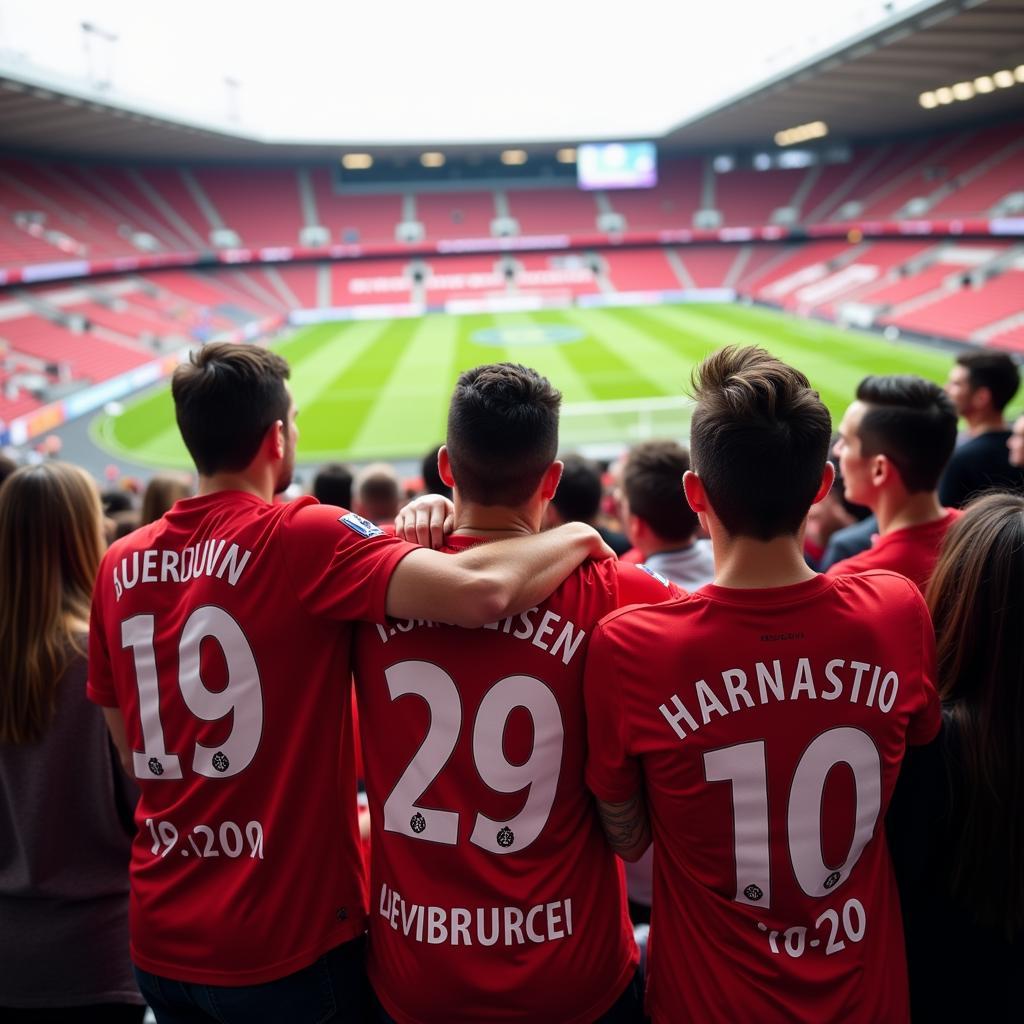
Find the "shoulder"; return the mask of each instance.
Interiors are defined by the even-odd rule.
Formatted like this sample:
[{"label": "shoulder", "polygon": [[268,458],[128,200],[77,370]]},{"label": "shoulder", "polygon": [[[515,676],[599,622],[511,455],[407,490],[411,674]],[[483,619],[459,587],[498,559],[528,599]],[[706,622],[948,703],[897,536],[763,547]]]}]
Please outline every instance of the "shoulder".
[{"label": "shoulder", "polygon": [[835,584],[839,592],[845,594],[849,600],[861,601],[866,604],[884,604],[887,617],[898,610],[911,611],[917,616],[923,611],[927,615],[927,608],[919,588],[912,580],[898,572],[886,569],[874,569],[865,567],[863,571],[837,574]]},{"label": "shoulder", "polygon": [[698,594],[688,594],[678,590],[678,595],[657,604],[631,604],[615,610],[604,616],[598,624],[597,632],[609,639],[619,639],[630,635],[653,631],[657,632],[665,629],[668,625],[695,613],[703,606],[705,599]]},{"label": "shoulder", "polygon": [[115,561],[128,555],[135,551],[141,551],[153,546],[154,540],[162,528],[162,519],[155,522],[148,524],[135,530],[121,538],[114,541],[108,548],[104,556],[106,561]]}]

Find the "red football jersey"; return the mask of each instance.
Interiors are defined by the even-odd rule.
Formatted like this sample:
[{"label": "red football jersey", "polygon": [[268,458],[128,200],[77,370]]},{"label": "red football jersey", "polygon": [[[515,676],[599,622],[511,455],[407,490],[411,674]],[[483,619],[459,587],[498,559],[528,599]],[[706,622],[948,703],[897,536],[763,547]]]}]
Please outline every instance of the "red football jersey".
[{"label": "red football jersey", "polygon": [[[357,628],[354,660],[371,816],[370,980],[388,1013],[401,1024],[477,1024],[481,1021],[590,1022],[607,1010],[625,989],[639,962],[626,910],[621,866],[605,843],[593,801],[584,784],[586,741],[582,686],[584,652],[590,632],[604,614],[627,603],[663,600],[681,592],[638,567],[609,560],[583,565],[541,606],[475,631],[414,620]],[[446,551],[460,550],[479,541],[455,536]]]},{"label": "red football jersey", "polygon": [[949,509],[943,518],[929,523],[895,530],[876,538],[871,548],[831,565],[826,572],[830,576],[854,574],[876,569],[897,572],[914,581],[923,593],[933,572],[947,531],[963,513],[958,509]]},{"label": "red football jersey", "polygon": [[359,516],[306,499],[278,506],[241,492],[221,492],[178,502],[164,518],[115,543],[103,558],[94,594],[90,641],[89,696],[95,703],[121,709],[141,791],[131,866],[132,959],[146,971],[174,979],[220,985],[257,984],[293,973],[365,929],[363,873],[356,820],[356,793],[349,666],[352,619],[381,619],[391,571],[413,546],[383,535]]},{"label": "red football jersey", "polygon": [[894,1024],[908,1019],[906,968],[899,903],[884,833],[884,816],[907,744],[928,742],[940,727],[938,699],[933,686],[934,638],[928,611],[915,585],[895,573],[873,572],[862,576],[826,577],[779,589],[735,590],[708,585],[690,597],[658,606],[613,613],[600,624],[587,653],[586,694],[590,738],[587,782],[601,799],[620,803],[645,787],[654,838],[654,890],[647,1007],[655,1021],[756,1022],[835,1021]]}]

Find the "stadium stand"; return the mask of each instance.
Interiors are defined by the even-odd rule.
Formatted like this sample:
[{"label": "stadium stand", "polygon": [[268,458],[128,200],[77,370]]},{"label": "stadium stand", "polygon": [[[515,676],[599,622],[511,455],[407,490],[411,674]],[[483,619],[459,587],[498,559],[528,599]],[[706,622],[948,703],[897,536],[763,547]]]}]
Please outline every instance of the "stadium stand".
[{"label": "stadium stand", "polygon": [[[396,227],[402,219],[401,196],[397,194],[377,195],[344,195],[336,191],[329,168],[313,168],[309,173],[311,192],[317,224],[329,230],[332,241],[353,243],[394,242]],[[289,240],[283,244],[292,244]]]},{"label": "stadium stand", "polygon": [[597,217],[600,210],[594,194],[568,188],[564,189],[511,190],[507,193],[510,216],[518,222],[520,235],[543,235],[561,232],[595,233],[597,229]]},{"label": "stadium stand", "polygon": [[204,168],[194,170],[194,177],[224,226],[237,234],[242,245],[253,247],[265,247],[297,244],[303,223],[297,174],[296,169],[254,168],[246,167],[233,168]]},{"label": "stadium stand", "polygon": [[668,250],[653,249],[621,252],[608,251],[603,254],[607,277],[616,291],[677,290],[685,286],[670,261],[671,254]]},{"label": "stadium stand", "polygon": [[653,189],[622,191],[607,194],[610,208],[625,218],[627,230],[635,231],[692,228],[694,213],[700,208],[703,171],[702,162],[694,159],[684,160],[670,159],[664,161],[659,171],[659,185]]},{"label": "stadium stand", "polygon": [[1024,271],[1011,270],[988,279],[979,287],[962,287],[952,293],[902,314],[886,318],[885,322],[922,334],[935,334],[943,336],[969,339],[978,329],[1020,312],[1024,298]]},{"label": "stadium stand", "polygon": [[488,191],[467,191],[452,193],[415,193],[415,219],[423,224],[427,239],[441,239],[455,237],[487,237],[491,235],[491,223],[497,214],[494,192]]}]

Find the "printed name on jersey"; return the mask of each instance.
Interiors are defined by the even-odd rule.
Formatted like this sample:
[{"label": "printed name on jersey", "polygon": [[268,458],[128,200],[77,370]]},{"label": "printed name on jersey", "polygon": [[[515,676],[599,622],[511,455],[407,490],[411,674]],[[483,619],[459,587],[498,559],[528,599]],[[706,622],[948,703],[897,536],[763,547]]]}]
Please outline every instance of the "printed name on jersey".
[{"label": "printed name on jersey", "polygon": [[419,943],[460,945],[505,946],[539,944],[564,939],[573,935],[573,907],[571,898],[546,902],[523,908],[512,906],[467,908],[457,907],[448,908],[411,903],[384,882],[380,891],[378,912],[393,929]]},{"label": "printed name on jersey", "polygon": [[645,573],[667,588],[670,586],[670,581],[663,575],[644,563],[637,563],[636,568]]},{"label": "printed name on jersey", "polygon": [[223,540],[211,539],[179,550],[165,549],[150,549],[132,552],[113,565],[112,579],[116,600],[120,601],[124,591],[133,589],[136,585],[154,583],[184,583],[203,576],[225,579],[230,586],[236,586],[252,555],[252,550],[242,549],[235,543],[228,544]]},{"label": "printed name on jersey", "polygon": [[[850,703],[876,707],[883,713],[889,713],[894,705],[900,684],[898,673],[862,662],[835,658],[815,670],[809,658],[799,658],[783,667],[783,661],[777,658],[770,663],[756,662],[751,672],[737,667],[720,672],[723,701],[705,679],[695,680],[688,705],[678,694],[671,695],[670,704],[661,704],[658,709],[679,740],[709,724],[713,715],[721,717],[749,708],[775,701],[792,701],[800,698],[833,701],[845,694]],[[828,688],[818,690],[827,681]]]},{"label": "printed name on jersey", "polygon": [[[502,632],[516,639],[529,641],[535,646],[553,656],[561,658],[563,664],[568,665],[580,650],[587,631],[550,609],[545,610],[536,623],[533,618],[540,613],[540,607],[535,606],[517,615],[484,625],[481,629]],[[410,620],[392,621],[390,626],[375,624],[381,643],[387,644],[394,636],[408,633],[417,628],[436,628],[444,624],[428,620]]]},{"label": "printed name on jersey", "polygon": [[367,539],[382,536],[384,532],[381,528],[365,518],[358,515],[352,512],[349,512],[339,518],[339,521],[361,536]]}]

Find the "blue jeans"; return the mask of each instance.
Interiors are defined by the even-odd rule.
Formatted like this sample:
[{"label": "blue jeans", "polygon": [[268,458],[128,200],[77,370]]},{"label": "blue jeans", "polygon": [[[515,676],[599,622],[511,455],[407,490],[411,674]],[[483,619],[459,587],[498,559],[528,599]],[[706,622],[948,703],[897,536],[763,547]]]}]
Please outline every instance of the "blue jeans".
[{"label": "blue jeans", "polygon": [[234,987],[208,985],[175,981],[135,968],[137,983],[160,1024],[338,1024],[361,1024],[366,1019],[369,989],[365,973],[365,940],[361,937],[333,949],[310,966],[283,978],[262,984]]}]

